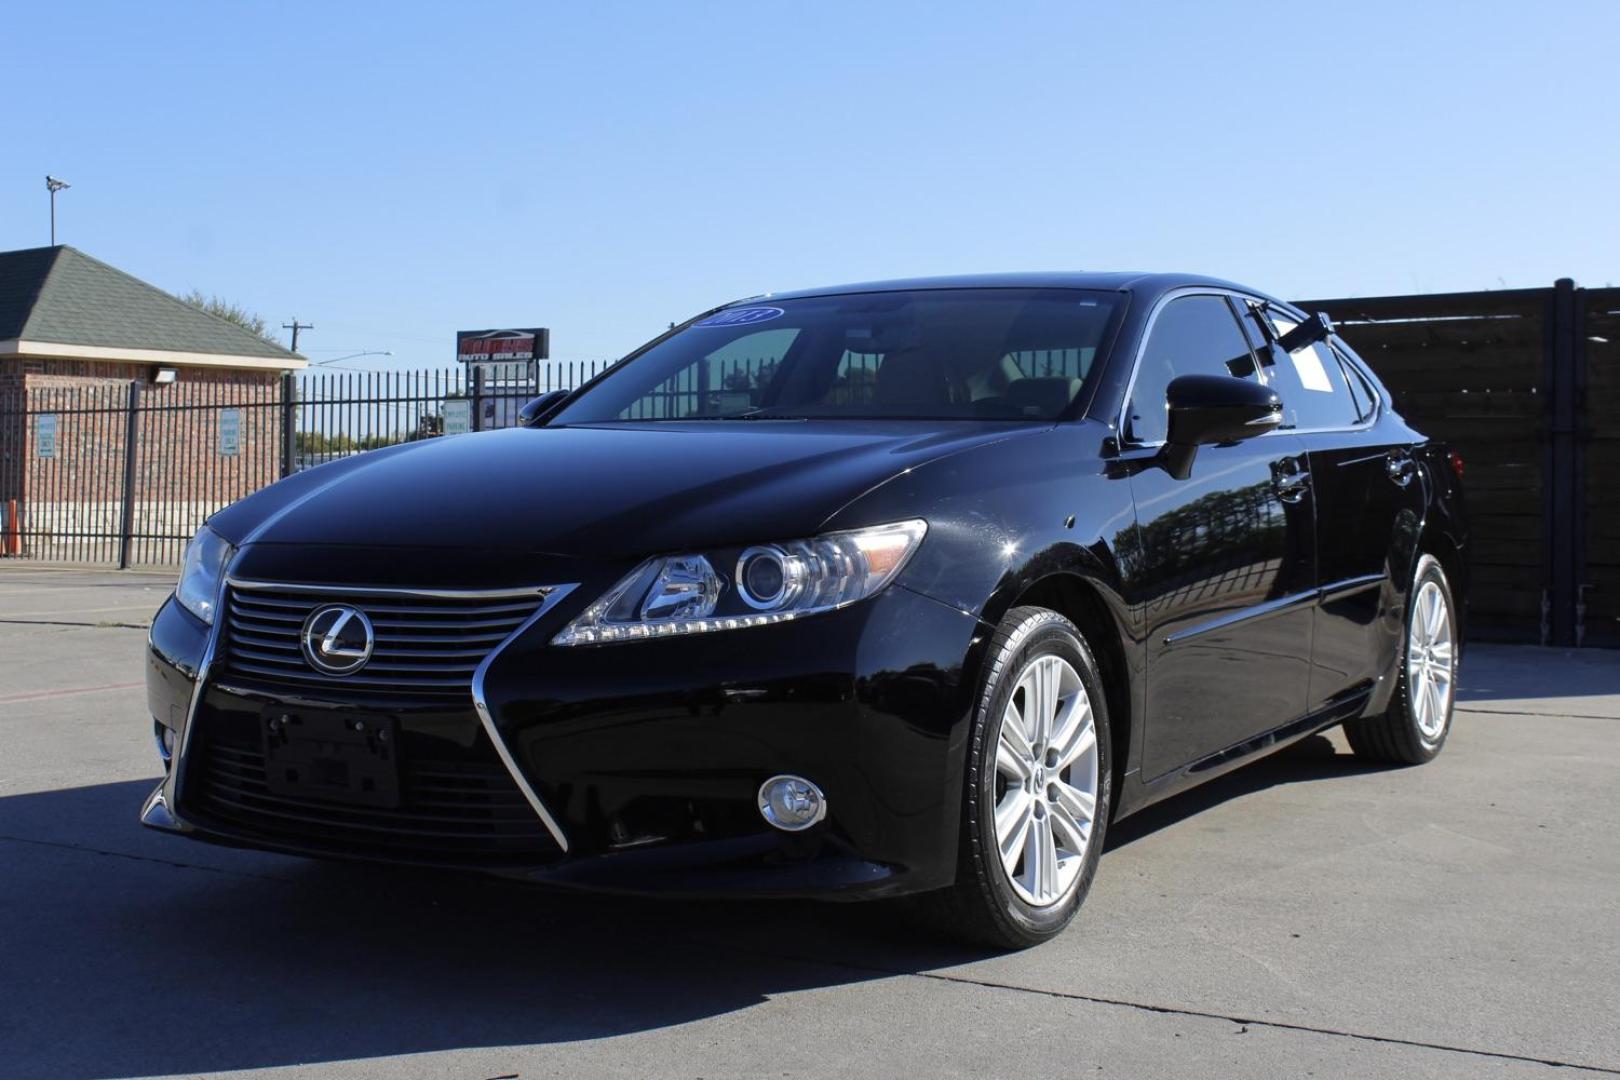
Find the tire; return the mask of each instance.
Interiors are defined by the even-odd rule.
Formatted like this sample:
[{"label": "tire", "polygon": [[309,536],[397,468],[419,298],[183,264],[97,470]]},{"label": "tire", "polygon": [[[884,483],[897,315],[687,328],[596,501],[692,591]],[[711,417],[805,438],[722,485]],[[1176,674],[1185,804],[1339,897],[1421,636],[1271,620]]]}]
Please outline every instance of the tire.
[{"label": "tire", "polygon": [[1442,749],[1451,729],[1460,652],[1455,603],[1443,568],[1435,557],[1424,553],[1418,561],[1409,598],[1396,691],[1387,710],[1383,714],[1359,718],[1343,725],[1351,748],[1359,758],[1378,762],[1415,765],[1432,760]]},{"label": "tire", "polygon": [[[927,897],[936,920],[957,938],[1001,948],[1022,949],[1051,939],[1070,923],[1089,890],[1103,846],[1112,793],[1108,711],[1100,672],[1091,649],[1071,622],[1052,610],[1021,606],[1008,613],[990,643],[985,677],[970,731],[956,884]],[[1002,838],[1009,838],[1009,857],[1002,857]],[[1028,771],[1025,779],[1016,779],[1017,765]],[[998,810],[1005,824],[998,835]]]}]

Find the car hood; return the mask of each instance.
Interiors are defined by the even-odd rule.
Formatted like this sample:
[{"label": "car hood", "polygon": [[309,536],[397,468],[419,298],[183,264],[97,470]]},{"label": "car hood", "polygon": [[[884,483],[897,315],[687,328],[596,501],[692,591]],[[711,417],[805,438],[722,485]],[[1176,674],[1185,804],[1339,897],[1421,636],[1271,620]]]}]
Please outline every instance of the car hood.
[{"label": "car hood", "polygon": [[868,490],[921,464],[975,447],[1044,429],[1043,425],[967,421],[931,426],[914,421],[733,421],[653,423],[521,429],[439,438],[359,455],[293,476],[217,514],[211,524],[234,543],[339,547],[505,549],[578,557],[618,559],[646,554],[814,534],[833,513]]}]

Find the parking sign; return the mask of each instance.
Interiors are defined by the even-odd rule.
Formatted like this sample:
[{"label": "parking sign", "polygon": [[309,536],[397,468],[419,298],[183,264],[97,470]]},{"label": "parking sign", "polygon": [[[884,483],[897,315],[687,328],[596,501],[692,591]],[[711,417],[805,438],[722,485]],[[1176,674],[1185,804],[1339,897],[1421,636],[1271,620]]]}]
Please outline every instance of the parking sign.
[{"label": "parking sign", "polygon": [[36,441],[37,457],[44,459],[56,458],[58,426],[58,418],[56,414],[42,414],[37,417],[36,428]]},{"label": "parking sign", "polygon": [[470,431],[471,402],[465,399],[451,399],[444,402],[443,421],[443,434],[448,435],[464,434]]},{"label": "parking sign", "polygon": [[237,408],[224,408],[219,413],[219,455],[224,456],[236,456],[240,453],[241,431],[241,410]]}]

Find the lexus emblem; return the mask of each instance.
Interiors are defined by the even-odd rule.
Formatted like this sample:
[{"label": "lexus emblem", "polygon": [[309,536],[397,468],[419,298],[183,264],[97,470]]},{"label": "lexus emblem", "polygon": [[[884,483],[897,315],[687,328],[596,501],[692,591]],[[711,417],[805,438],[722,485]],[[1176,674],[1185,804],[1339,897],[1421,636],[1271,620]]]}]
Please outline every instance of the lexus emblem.
[{"label": "lexus emblem", "polygon": [[365,613],[349,605],[328,605],[315,609],[304,622],[300,636],[303,655],[317,671],[336,676],[349,675],[363,667],[372,655],[375,643],[374,627]]}]

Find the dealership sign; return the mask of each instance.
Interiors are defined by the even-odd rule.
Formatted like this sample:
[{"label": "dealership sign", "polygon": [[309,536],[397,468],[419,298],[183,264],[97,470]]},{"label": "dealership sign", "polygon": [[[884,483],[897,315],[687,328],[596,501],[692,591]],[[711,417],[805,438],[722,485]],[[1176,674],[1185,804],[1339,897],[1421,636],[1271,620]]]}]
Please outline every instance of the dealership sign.
[{"label": "dealership sign", "polygon": [[522,371],[524,378],[532,374],[534,362],[549,359],[549,330],[544,328],[462,331],[457,334],[457,359],[472,367],[484,368],[486,375],[496,374],[510,378]]}]

